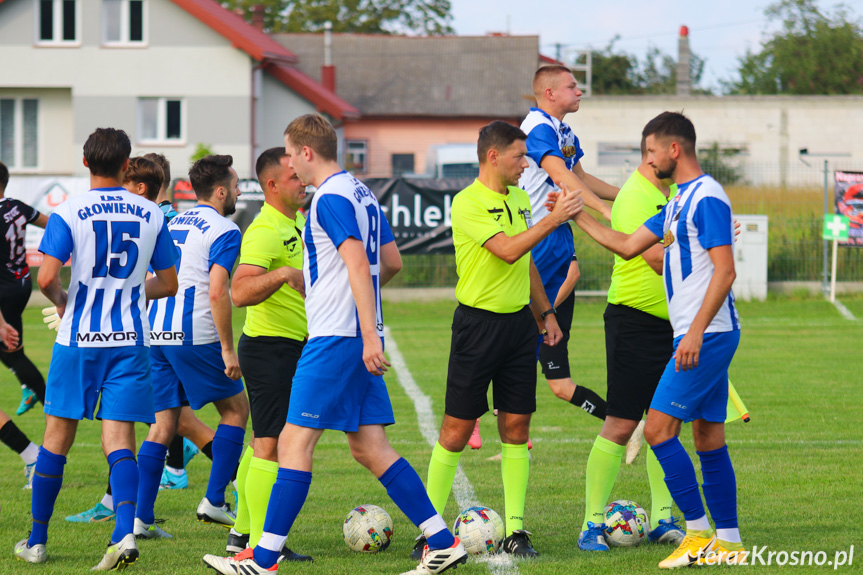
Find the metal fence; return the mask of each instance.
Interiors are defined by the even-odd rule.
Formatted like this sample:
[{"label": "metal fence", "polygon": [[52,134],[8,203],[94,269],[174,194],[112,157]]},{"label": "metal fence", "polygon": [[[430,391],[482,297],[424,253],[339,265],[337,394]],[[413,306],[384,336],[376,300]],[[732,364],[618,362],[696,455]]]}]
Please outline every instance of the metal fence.
[{"label": "metal fence", "polygon": [[[809,161],[810,165],[802,163],[775,165],[742,163],[714,166],[711,172],[724,186],[731,200],[735,214],[767,215],[769,219],[768,248],[768,281],[823,281],[828,257],[821,235],[823,217],[825,213],[825,174],[827,186],[827,212],[834,213],[833,190],[833,170],[863,171],[863,163],[829,163]],[[393,281],[393,285],[417,287],[433,287],[454,286],[457,280],[454,256],[450,254],[404,256],[404,271]],[[575,235],[581,275],[577,291],[607,290],[613,262],[612,255],[577,230]],[[839,248],[837,281],[863,281],[863,248]],[[623,184],[634,168],[623,167],[600,167],[590,172],[617,187]]]}]

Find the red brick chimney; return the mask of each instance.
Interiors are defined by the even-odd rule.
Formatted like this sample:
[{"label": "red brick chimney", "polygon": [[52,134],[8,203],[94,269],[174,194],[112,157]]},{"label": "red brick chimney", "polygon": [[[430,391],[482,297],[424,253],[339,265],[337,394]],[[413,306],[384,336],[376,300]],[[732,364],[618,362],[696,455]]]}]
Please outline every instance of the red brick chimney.
[{"label": "red brick chimney", "polygon": [[265,9],[264,5],[258,4],[252,7],[252,25],[257,29],[263,33],[264,27],[264,19]]},{"label": "red brick chimney", "polygon": [[691,91],[690,78],[691,74],[690,69],[690,54],[689,31],[687,26],[681,26],[678,47],[678,56],[676,86],[676,92],[677,96],[689,96]]}]

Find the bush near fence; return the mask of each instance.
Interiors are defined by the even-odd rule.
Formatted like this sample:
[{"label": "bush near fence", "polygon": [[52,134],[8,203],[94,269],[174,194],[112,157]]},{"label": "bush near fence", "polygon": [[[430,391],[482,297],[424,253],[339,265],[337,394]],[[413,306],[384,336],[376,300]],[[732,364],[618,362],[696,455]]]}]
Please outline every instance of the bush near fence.
[{"label": "bush near fence", "polygon": [[[735,174],[744,173],[741,181],[725,186],[735,214],[767,215],[769,220],[768,245],[768,281],[821,281],[823,266],[823,242],[821,235],[824,210],[823,165],[811,167],[801,164],[788,166],[749,165],[735,167]],[[391,285],[405,287],[437,287],[454,286],[458,279],[453,254],[429,254],[425,255],[405,255],[403,271],[392,281]],[[614,256],[581,233],[576,227],[575,236],[581,274],[576,290],[581,291],[608,290]],[[839,281],[863,282],[863,248],[840,248],[838,256],[837,277]],[[594,171],[595,175],[615,185],[621,185],[632,170],[628,166]],[[863,165],[839,165],[830,167],[828,178],[832,213],[833,170],[863,171]],[[778,181],[780,171],[788,184],[754,185],[748,182]],[[720,171],[715,177],[721,181],[726,178]]]}]

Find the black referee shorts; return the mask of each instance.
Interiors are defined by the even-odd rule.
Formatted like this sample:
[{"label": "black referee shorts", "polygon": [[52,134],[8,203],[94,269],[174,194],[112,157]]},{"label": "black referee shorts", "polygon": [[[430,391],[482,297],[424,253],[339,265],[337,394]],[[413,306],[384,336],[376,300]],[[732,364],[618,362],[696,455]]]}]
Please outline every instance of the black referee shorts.
[{"label": "black referee shorts", "polygon": [[575,293],[571,293],[561,304],[557,309],[556,317],[563,334],[563,339],[554,346],[549,346],[540,339],[537,355],[543,374],[547,380],[565,379],[571,377],[568,353],[568,344],[574,311]]},{"label": "black referee shorts", "polygon": [[286,422],[292,386],[292,380],[305,343],[288,338],[267,336],[250,337],[243,333],[238,343],[238,357],[249,398],[253,432],[256,437],[278,437]]},{"label": "black referee shorts", "polygon": [[649,407],[660,379],[673,353],[673,332],[670,322],[647,313],[624,305],[609,304],[604,314],[606,339],[607,369],[607,415],[635,421],[640,420]]},{"label": "black referee shorts", "polygon": [[451,348],[447,381],[445,411],[447,415],[461,419],[476,419],[488,411],[487,394],[489,383],[493,382],[493,401],[495,409],[512,414],[529,414],[536,411],[536,356],[537,324],[528,306],[514,313],[500,314],[459,304],[453,316]]},{"label": "black referee shorts", "polygon": [[[28,276],[27,278],[10,282],[4,282],[0,283],[0,312],[7,323],[11,325],[19,334],[20,345],[23,345],[23,326],[22,315],[32,294],[32,279]],[[6,345],[0,342],[0,350],[6,350]]]}]

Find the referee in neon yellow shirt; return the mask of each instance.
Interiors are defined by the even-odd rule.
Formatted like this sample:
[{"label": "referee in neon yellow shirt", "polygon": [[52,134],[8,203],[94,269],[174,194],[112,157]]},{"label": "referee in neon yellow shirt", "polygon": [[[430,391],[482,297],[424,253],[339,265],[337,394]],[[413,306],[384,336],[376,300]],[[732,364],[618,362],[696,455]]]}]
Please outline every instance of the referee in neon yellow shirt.
[{"label": "referee in neon yellow shirt", "polygon": [[[238,355],[249,398],[254,439],[241,460],[237,478],[239,500],[235,525],[229,534],[226,551],[236,554],[249,545],[254,546],[261,537],[269,498],[278,470],[277,456],[278,438],[287,416],[293,376],[308,334],[304,302],[302,230],[306,220],[299,211],[306,199],[305,187],[290,167],[283,147],[275,147],[262,152],[256,163],[256,173],[265,197],[261,211],[244,233],[238,267],[232,283],[232,300],[236,307],[247,307],[245,323],[238,347]],[[289,561],[311,561],[311,557],[297,554],[286,548],[281,553]]]},{"label": "referee in neon yellow shirt", "polygon": [[516,186],[527,164],[526,136],[520,129],[498,120],[481,129],[477,146],[480,169],[478,180],[455,196],[452,206],[452,223],[458,276],[456,295],[459,305],[454,314],[443,425],[429,465],[427,491],[436,510],[442,514],[451,490],[459,458],[473,430],[476,419],[488,411],[487,392],[490,381],[493,385],[494,406],[498,411],[498,426],[502,443],[502,471],[506,512],[506,535],[502,550],[515,556],[530,557],[538,555],[522,525],[529,468],[527,444],[531,414],[536,410],[536,340],[541,330],[548,345],[556,345],[563,337],[530,254],[532,247],[582,209],[581,193],[566,193],[559,198],[552,212],[531,228],[531,209],[527,193]]},{"label": "referee in neon yellow shirt", "polygon": [[[649,407],[660,378],[673,352],[673,331],[670,323],[662,277],[663,261],[663,244],[656,244],[640,256],[627,261],[615,254],[605,319],[607,367],[607,414],[603,426],[592,447],[586,468],[585,516],[578,542],[580,549],[588,551],[609,551],[603,534],[604,510],[613,488],[629,440]],[[612,229],[628,234],[632,233],[658,212],[676,192],[676,186],[666,180],[659,180],[650,166],[646,164],[646,145],[641,139],[642,163],[621,188],[612,208],[611,219]],[[664,481],[664,473],[652,450],[648,450],[646,457],[652,507],[649,517],[653,528],[647,536],[651,541],[678,545],[686,535],[671,515],[673,500]]]}]

